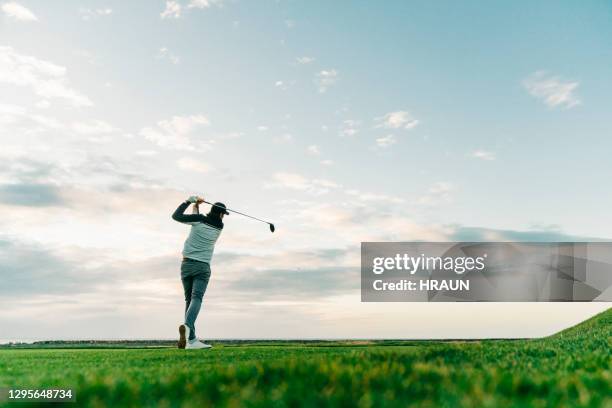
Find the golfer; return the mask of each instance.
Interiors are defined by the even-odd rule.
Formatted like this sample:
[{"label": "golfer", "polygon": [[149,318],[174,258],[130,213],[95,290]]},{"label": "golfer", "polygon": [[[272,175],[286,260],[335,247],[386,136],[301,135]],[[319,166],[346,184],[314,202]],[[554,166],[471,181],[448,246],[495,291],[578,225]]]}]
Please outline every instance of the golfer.
[{"label": "golfer", "polygon": [[[224,225],[222,221],[224,215],[229,214],[224,203],[216,202],[211,208],[210,212],[205,215],[199,214],[199,205],[204,202],[203,198],[196,196],[191,196],[184,202],[180,204],[172,216],[174,220],[191,226],[190,233],[184,244],[183,257],[181,268],[181,278],[185,296],[185,315],[184,324],[179,325],[179,337],[178,347],[182,349],[204,349],[213,347],[201,342],[196,338],[195,323],[201,307],[202,300],[210,278],[211,273],[210,264],[216,242],[220,235]],[[190,204],[194,205],[192,214],[183,214]]]}]

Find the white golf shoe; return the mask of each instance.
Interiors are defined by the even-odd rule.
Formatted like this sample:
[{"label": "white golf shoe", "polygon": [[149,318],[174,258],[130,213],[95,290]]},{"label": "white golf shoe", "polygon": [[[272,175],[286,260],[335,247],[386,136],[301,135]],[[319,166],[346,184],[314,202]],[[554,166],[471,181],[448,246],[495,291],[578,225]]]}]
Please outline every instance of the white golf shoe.
[{"label": "white golf shoe", "polygon": [[191,341],[188,341],[185,347],[185,349],[207,349],[212,348],[212,346],[208,344],[203,343],[196,339],[195,339]]}]

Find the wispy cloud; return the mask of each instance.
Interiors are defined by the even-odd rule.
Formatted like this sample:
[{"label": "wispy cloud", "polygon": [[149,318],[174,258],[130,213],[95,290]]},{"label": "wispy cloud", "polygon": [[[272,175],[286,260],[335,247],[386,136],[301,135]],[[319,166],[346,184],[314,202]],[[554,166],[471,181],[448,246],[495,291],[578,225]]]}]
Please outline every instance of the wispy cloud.
[{"label": "wispy cloud", "polygon": [[473,151],[470,155],[472,158],[489,161],[492,161],[496,159],[496,156],[494,152],[493,152],[480,149]]},{"label": "wispy cloud", "polygon": [[292,134],[290,133],[285,133],[281,135],[274,138],[274,141],[278,143],[287,143],[292,142],[294,138]]},{"label": "wispy cloud", "polygon": [[303,191],[310,194],[317,195],[327,194],[330,190],[340,187],[338,184],[332,181],[324,179],[310,179],[296,173],[280,172],[274,174],[272,177],[272,182],[265,185],[268,188],[285,188],[295,190]]},{"label": "wispy cloud", "polygon": [[17,53],[11,46],[0,46],[0,83],[7,83],[18,86],[26,86],[32,88],[33,92],[39,96],[48,99],[56,98],[65,100],[77,107],[87,106],[91,106],[92,102],[86,96],[69,86],[66,76],[66,68],[38,58]]},{"label": "wispy cloud", "polygon": [[581,104],[581,100],[574,94],[579,85],[579,82],[566,80],[554,75],[549,74],[545,71],[537,71],[529,76],[523,81],[523,85],[532,96],[542,101],[551,108],[562,108],[569,109]]},{"label": "wispy cloud", "polygon": [[296,62],[301,65],[305,65],[310,64],[315,61],[315,58],[306,56],[304,56],[296,58]]},{"label": "wispy cloud", "polygon": [[357,120],[349,119],[343,121],[340,127],[339,131],[339,135],[344,137],[345,136],[353,136],[357,134],[361,125],[361,121]]},{"label": "wispy cloud", "polygon": [[220,7],[224,4],[224,0],[191,0],[188,5],[188,8],[193,8],[202,9],[209,8],[215,6]]},{"label": "wispy cloud", "polygon": [[81,122],[76,122],[72,124],[71,128],[76,132],[81,134],[90,135],[105,134],[114,132],[119,130],[108,123],[104,121],[98,120],[93,120],[89,121]]},{"label": "wispy cloud", "polygon": [[405,200],[399,197],[383,194],[364,192],[359,190],[353,189],[344,190],[346,194],[357,197],[358,200],[366,202],[387,202],[393,204],[399,204],[405,202]]},{"label": "wispy cloud", "polygon": [[8,104],[4,104],[0,103],[0,125],[5,124],[10,124],[16,122],[18,118],[25,115],[27,111],[24,107],[17,105]]},{"label": "wispy cloud", "polygon": [[294,85],[296,81],[292,80],[288,81],[281,80],[279,80],[274,83],[275,87],[283,91],[288,89]]},{"label": "wispy cloud", "polygon": [[135,152],[135,155],[145,157],[151,157],[156,156],[160,153],[158,151],[152,150],[139,150]]},{"label": "wispy cloud", "polygon": [[113,10],[110,8],[98,8],[96,9],[84,8],[79,9],[79,13],[81,16],[82,20],[87,21],[100,17],[109,16],[112,14]]},{"label": "wispy cloud", "polygon": [[214,6],[219,7],[223,7],[224,0],[192,0],[188,2],[186,7],[178,1],[170,0],[165,2],[165,8],[160,14],[161,19],[172,18],[177,19],[181,17],[186,10],[195,9],[206,9],[210,8]]},{"label": "wispy cloud", "polygon": [[9,17],[13,18],[20,21],[38,21],[38,18],[30,10],[16,2],[7,2],[2,4],[1,8],[4,13]]},{"label": "wispy cloud", "polygon": [[209,119],[203,115],[199,114],[198,115],[182,116],[173,116],[171,119],[158,122],[159,127],[170,133],[185,134],[190,132],[198,126],[206,126],[210,124]]},{"label": "wispy cloud", "polygon": [[34,106],[40,109],[46,109],[50,107],[51,105],[49,101],[43,99],[37,102],[36,102]]},{"label": "wispy cloud", "polygon": [[42,130],[65,128],[63,124],[55,118],[44,115],[33,113],[21,106],[15,105],[0,104],[0,130],[8,130],[7,126],[16,124],[25,125],[25,127],[21,127],[20,131],[27,133],[35,133]]},{"label": "wispy cloud", "polygon": [[162,147],[179,150],[207,150],[209,146],[204,142],[200,140],[196,142],[189,137],[196,128],[209,125],[210,123],[207,117],[200,114],[187,116],[174,116],[169,119],[159,121],[156,126],[142,128],[139,134],[146,139]]},{"label": "wispy cloud", "polygon": [[157,57],[159,59],[165,59],[169,60],[172,64],[177,65],[180,63],[180,57],[179,57],[175,55],[166,47],[161,47],[158,52]]},{"label": "wispy cloud", "polygon": [[383,116],[375,119],[377,123],[376,128],[402,129],[412,129],[416,127],[420,122],[412,116],[408,111],[396,111],[388,113]]},{"label": "wispy cloud", "polygon": [[160,13],[160,17],[163,19],[170,18],[181,18],[182,8],[181,4],[176,1],[169,0],[171,1],[166,1],[165,5],[165,9]]},{"label": "wispy cloud", "polygon": [[63,201],[59,187],[51,184],[46,184],[21,183],[17,184],[0,184],[0,203],[11,204],[22,206],[31,206],[40,207],[62,205]]},{"label": "wispy cloud", "polygon": [[376,141],[377,146],[381,148],[386,148],[391,146],[397,142],[395,137],[391,134],[390,134],[383,137],[377,138]]},{"label": "wispy cloud", "polygon": [[313,155],[320,155],[320,150],[319,146],[315,145],[311,145],[307,147],[308,154],[309,153]]},{"label": "wispy cloud", "polygon": [[317,85],[319,93],[324,93],[332,86],[337,82],[339,73],[334,69],[330,69],[328,70],[322,70],[316,74],[315,79],[315,84]]},{"label": "wispy cloud", "polygon": [[455,189],[451,183],[447,182],[436,182],[428,189],[427,193],[418,198],[417,203],[423,205],[434,205],[451,201],[451,194]]},{"label": "wispy cloud", "polygon": [[178,159],[177,164],[180,169],[187,171],[199,173],[207,173],[212,170],[212,166],[206,163],[202,160],[197,160],[192,158],[186,157]]}]

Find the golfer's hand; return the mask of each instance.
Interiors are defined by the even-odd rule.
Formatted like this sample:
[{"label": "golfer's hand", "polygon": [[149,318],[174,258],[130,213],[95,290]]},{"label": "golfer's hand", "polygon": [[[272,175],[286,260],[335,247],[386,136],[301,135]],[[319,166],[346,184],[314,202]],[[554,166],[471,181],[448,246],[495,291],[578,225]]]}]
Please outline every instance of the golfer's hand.
[{"label": "golfer's hand", "polygon": [[200,205],[198,204],[204,203],[205,199],[203,197],[197,196],[196,199],[196,205]]},{"label": "golfer's hand", "polygon": [[193,204],[198,202],[199,197],[197,196],[191,196],[186,200],[189,202]]}]

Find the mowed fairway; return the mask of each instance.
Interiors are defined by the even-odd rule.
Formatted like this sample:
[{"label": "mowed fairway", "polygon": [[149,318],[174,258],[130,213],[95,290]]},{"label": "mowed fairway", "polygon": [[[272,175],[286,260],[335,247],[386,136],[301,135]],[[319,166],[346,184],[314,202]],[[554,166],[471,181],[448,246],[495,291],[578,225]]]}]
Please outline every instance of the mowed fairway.
[{"label": "mowed fairway", "polygon": [[232,346],[219,344],[211,351],[186,351],[174,349],[0,349],[0,386],[23,387],[76,387],[78,406],[245,406],[249,407],[322,406],[491,406],[575,406],[612,407],[612,308],[586,322],[549,338],[534,340],[464,342],[376,342],[372,344],[327,343],[302,345],[298,343]]}]

